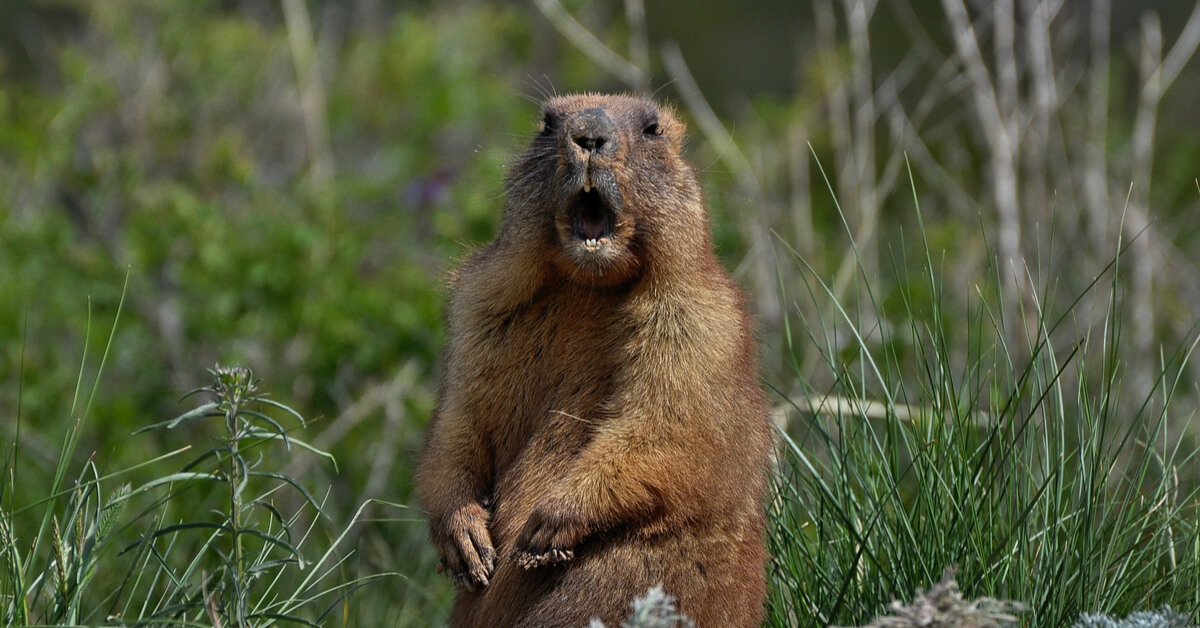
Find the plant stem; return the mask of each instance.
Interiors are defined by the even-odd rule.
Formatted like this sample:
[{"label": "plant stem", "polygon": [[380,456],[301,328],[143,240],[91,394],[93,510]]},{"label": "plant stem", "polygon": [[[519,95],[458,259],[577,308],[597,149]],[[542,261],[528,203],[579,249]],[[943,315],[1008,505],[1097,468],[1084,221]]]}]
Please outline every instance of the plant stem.
[{"label": "plant stem", "polygon": [[242,540],[240,536],[241,524],[241,509],[240,488],[242,481],[242,469],[240,464],[239,441],[239,419],[240,405],[237,400],[231,400],[226,413],[226,421],[229,434],[230,467],[228,476],[230,484],[230,522],[232,538],[232,548],[233,586],[236,624],[240,627],[245,626],[245,614],[244,601],[246,596],[243,590],[245,581]]}]

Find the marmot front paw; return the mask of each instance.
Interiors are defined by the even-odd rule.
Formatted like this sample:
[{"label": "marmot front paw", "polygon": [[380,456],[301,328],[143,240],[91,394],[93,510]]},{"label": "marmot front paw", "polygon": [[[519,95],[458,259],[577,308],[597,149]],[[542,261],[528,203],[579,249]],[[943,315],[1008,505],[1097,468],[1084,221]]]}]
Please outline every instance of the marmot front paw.
[{"label": "marmot front paw", "polygon": [[585,526],[582,522],[574,521],[558,509],[547,507],[537,507],[531,514],[516,542],[512,557],[524,570],[545,565],[570,561],[574,558],[574,548],[586,534]]},{"label": "marmot front paw", "polygon": [[443,517],[433,527],[433,540],[439,555],[438,571],[448,573],[457,588],[473,592],[477,586],[487,586],[494,571],[496,555],[487,526],[489,514],[479,503],[471,503]]}]

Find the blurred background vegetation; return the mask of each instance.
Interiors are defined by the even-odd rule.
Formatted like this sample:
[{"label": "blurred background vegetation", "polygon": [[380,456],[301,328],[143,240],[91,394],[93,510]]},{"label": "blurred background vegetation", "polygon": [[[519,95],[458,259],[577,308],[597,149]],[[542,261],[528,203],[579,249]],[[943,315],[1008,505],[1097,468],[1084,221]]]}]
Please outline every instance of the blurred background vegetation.
[{"label": "blurred background vegetation", "polygon": [[[207,382],[205,369],[218,362],[250,365],[277,399],[318,420],[301,436],[336,455],[340,468],[298,457],[287,469],[328,494],[330,519],[342,525],[367,497],[409,503],[412,466],[437,389],[443,276],[459,257],[492,236],[503,202],[504,165],[533,134],[539,100],[548,94],[585,90],[638,92],[675,104],[693,131],[688,153],[707,189],[718,252],[749,292],[764,344],[764,382],[783,393],[814,390],[832,385],[820,352],[785,335],[790,315],[827,320],[848,369],[860,349],[808,293],[787,251],[794,248],[842,304],[896,300],[910,270],[923,268],[915,199],[946,291],[912,305],[962,313],[977,296],[1006,315],[1003,329],[1015,348],[1036,334],[1038,308],[1073,318],[1050,338],[1067,348],[1103,322],[1108,293],[1089,296],[1099,310],[1072,303],[1123,249],[1117,304],[1124,315],[1122,401],[1136,409],[1153,389],[1161,354],[1192,340],[1200,306],[1200,120],[1194,112],[1200,97],[1200,10],[1184,2],[1117,0],[1004,0],[989,2],[770,1],[582,0],[511,2],[5,0],[0,5],[0,420],[5,444],[19,440],[17,503],[35,501],[55,470],[62,437],[81,417],[69,411],[77,377],[88,383],[104,344],[127,276],[129,291],[96,399],[84,424],[78,457],[118,470],[205,435],[131,432],[180,413],[179,395]],[[436,576],[419,512],[377,508],[359,531],[351,572],[397,571],[411,578],[373,585],[371,619],[391,625],[423,625],[446,610],[449,582]],[[858,321],[868,341],[903,357],[914,353],[894,331],[904,320]],[[1171,429],[1187,440],[1198,393],[1193,383],[1173,403]],[[996,277],[996,290],[976,292],[984,277]]]}]

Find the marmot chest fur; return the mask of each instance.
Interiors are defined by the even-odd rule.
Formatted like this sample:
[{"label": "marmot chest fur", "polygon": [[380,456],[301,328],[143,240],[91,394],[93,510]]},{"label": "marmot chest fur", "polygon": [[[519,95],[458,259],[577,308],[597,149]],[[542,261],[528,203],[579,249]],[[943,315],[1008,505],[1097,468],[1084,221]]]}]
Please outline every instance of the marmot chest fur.
[{"label": "marmot chest fur", "polygon": [[681,158],[683,127],[670,112],[644,100],[622,96],[584,95],[553,98],[544,105],[542,130],[510,170],[506,203],[498,236],[455,272],[447,310],[449,333],[443,387],[418,472],[418,489],[443,566],[460,589],[451,621],[456,626],[584,626],[594,616],[615,627],[627,616],[629,602],[660,582],[699,627],[756,626],[762,621],[766,568],[764,504],[773,440],[765,399],[757,380],[756,349],[740,292],[713,255],[708,220],[694,170]]}]

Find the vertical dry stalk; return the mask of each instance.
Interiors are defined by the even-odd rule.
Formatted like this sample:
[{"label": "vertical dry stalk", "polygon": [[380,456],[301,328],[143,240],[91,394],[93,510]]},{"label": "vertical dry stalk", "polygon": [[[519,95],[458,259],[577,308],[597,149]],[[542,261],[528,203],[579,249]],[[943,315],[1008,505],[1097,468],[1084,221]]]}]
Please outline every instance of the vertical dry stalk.
[{"label": "vertical dry stalk", "polygon": [[[830,83],[823,87],[827,90],[825,109],[828,116],[828,128],[837,166],[835,174],[837,195],[847,221],[853,225],[858,223],[858,189],[855,184],[852,142],[851,117],[847,82],[840,72],[835,77],[823,76]],[[837,19],[831,0],[818,0],[813,6],[819,50],[831,59],[837,59]],[[849,262],[853,262],[853,251],[847,251]],[[844,261],[839,267],[847,265]]]},{"label": "vertical dry stalk", "polygon": [[1130,294],[1135,394],[1147,395],[1152,385],[1155,354],[1153,346],[1155,325],[1154,284],[1158,243],[1150,224],[1149,213],[1157,115],[1164,94],[1200,46],[1200,4],[1197,4],[1179,38],[1164,59],[1161,25],[1155,14],[1147,14],[1142,20],[1140,69],[1142,81],[1132,140],[1132,154],[1134,191],[1125,222],[1125,239],[1130,242]]},{"label": "vertical dry stalk", "polygon": [[293,60],[296,69],[304,118],[313,178],[318,185],[327,184],[335,175],[327,121],[324,91],[309,14],[303,0],[283,0],[283,8]]},{"label": "vertical dry stalk", "polygon": [[[712,146],[718,157],[734,175],[739,193],[750,199],[751,206],[763,210],[770,204],[764,194],[764,187],[753,166],[709,104],[693,78],[677,45],[668,42],[660,48],[663,63],[687,110],[706,140]],[[782,309],[775,286],[775,266],[771,257],[771,245],[764,217],[770,211],[755,211],[746,213],[751,219],[738,222],[749,249],[748,253],[735,275],[748,274],[752,292],[759,298],[757,312],[761,319],[774,323],[780,320]]]},{"label": "vertical dry stalk", "polygon": [[[811,187],[810,148],[811,129],[808,120],[798,116],[789,123],[782,156],[787,172],[788,203],[786,207],[787,215],[780,231],[802,260],[816,260],[821,256],[814,233]],[[794,264],[780,263],[777,268],[777,280],[785,289],[790,301],[780,304],[782,316],[793,316],[797,309],[805,320],[814,320],[815,304],[809,299],[797,299],[791,287],[802,285],[802,278]],[[805,372],[812,372],[819,356],[816,351],[806,356]],[[768,364],[768,366],[777,366],[781,371],[787,367],[787,360],[780,354],[777,364]],[[767,322],[781,329],[784,324],[781,320]]]},{"label": "vertical dry stalk", "polygon": [[632,64],[641,69],[644,83],[637,89],[644,91],[649,89],[649,71],[650,67],[648,37],[646,29],[644,4],[642,0],[625,0],[625,12],[629,30],[630,46],[629,56]]},{"label": "vertical dry stalk", "polygon": [[648,84],[647,74],[642,68],[613,51],[586,28],[577,21],[558,0],[532,0],[546,19],[565,37],[596,64],[620,80],[632,90],[644,90]]},{"label": "vertical dry stalk", "polygon": [[1162,41],[1161,26],[1156,15],[1148,14],[1143,17],[1141,28],[1141,55],[1139,64],[1143,80],[1132,140],[1133,192],[1123,224],[1125,241],[1129,242],[1129,267],[1130,271],[1129,298],[1130,315],[1128,321],[1132,345],[1131,375],[1134,380],[1134,393],[1140,397],[1145,395],[1152,384],[1151,372],[1153,356],[1150,351],[1153,338],[1154,309],[1150,300],[1153,296],[1149,224],[1147,218],[1153,159],[1154,131],[1157,119],[1157,111],[1162,97],[1161,68]]},{"label": "vertical dry stalk", "polygon": [[[822,53],[827,54],[830,61],[834,60],[838,44],[837,18],[831,0],[816,0],[813,5],[814,19],[818,50]],[[844,103],[845,97],[845,82],[840,80],[832,80],[826,75],[821,75],[825,82],[822,87],[829,92],[826,97],[829,102],[825,105],[830,108],[831,135],[834,142],[848,143],[849,125],[846,119],[836,119],[837,115],[847,116],[848,108]]]},{"label": "vertical dry stalk", "polygon": [[[1014,170],[1011,159],[1015,153],[1015,139],[1010,131],[1009,121],[1014,105],[1010,104],[1016,95],[1015,62],[1011,60],[1010,46],[998,46],[997,56],[1001,80],[999,90],[994,86],[987,70],[975,31],[962,2],[957,0],[943,0],[943,6],[951,23],[958,59],[962,64],[972,89],[973,104],[986,139],[992,150],[994,162],[991,167],[997,171],[1004,168],[1006,175],[993,174],[1000,179],[995,182],[998,208],[1001,212],[1016,215]],[[995,16],[997,39],[1003,39],[1002,35],[1011,31],[1011,2],[998,2]],[[1003,10],[1006,5],[1009,10],[1007,16]]]},{"label": "vertical dry stalk", "polygon": [[1027,66],[1031,75],[1030,86],[1033,91],[1026,129],[1026,139],[1020,143],[1023,179],[1021,186],[1024,192],[1022,205],[1031,215],[1048,215],[1051,187],[1047,183],[1053,163],[1050,158],[1052,129],[1058,109],[1058,90],[1055,82],[1053,61],[1051,57],[1051,40],[1050,25],[1055,16],[1056,8],[1051,8],[1050,3],[1037,0],[1022,0],[1022,8],[1027,18],[1025,33],[1025,44],[1028,55]]},{"label": "vertical dry stalk", "polygon": [[661,55],[666,70],[690,115],[707,141],[713,146],[714,151],[734,175],[741,192],[758,196],[761,192],[761,187],[757,177],[747,158],[706,100],[689,70],[681,52],[676,44],[669,42],[661,46]]},{"label": "vertical dry stalk", "polygon": [[817,255],[813,233],[810,160],[811,156],[808,148],[810,140],[808,124],[803,119],[796,119],[789,125],[786,144],[789,176],[791,228],[789,232],[789,241],[803,259],[815,259]]},{"label": "vertical dry stalk", "polygon": [[839,299],[845,295],[859,263],[863,265],[862,271],[873,277],[877,270],[876,257],[873,253],[874,236],[879,220],[879,199],[875,166],[875,127],[877,118],[873,87],[868,26],[876,5],[873,0],[843,0],[847,21],[851,55],[851,75],[849,79],[849,98],[839,98],[838,105],[853,109],[853,115],[848,111],[836,115],[840,119],[852,119],[848,140],[842,144],[846,151],[841,162],[843,173],[839,178],[849,189],[845,198],[856,213],[858,222],[854,239],[858,248],[857,260],[854,249],[848,250],[835,276],[833,292]]},{"label": "vertical dry stalk", "polygon": [[[1021,303],[1026,290],[1022,267],[1020,206],[1018,202],[1017,167],[1019,152],[1016,109],[1017,95],[1016,60],[1012,52],[1013,26],[1013,9],[1011,0],[1001,0],[996,3],[994,13],[998,84],[992,82],[981,51],[975,29],[961,0],[942,0],[942,5],[951,25],[957,55],[972,88],[973,113],[977,116],[990,152],[990,170],[998,228],[998,250],[1001,267],[1010,303]],[[1015,319],[1007,317],[1005,333],[1011,341],[1016,339]],[[1019,343],[1011,342],[1010,346],[1017,347]]]},{"label": "vertical dry stalk", "polygon": [[1092,246],[1099,250],[1106,245],[1109,237],[1108,222],[1111,210],[1108,191],[1107,148],[1108,105],[1109,93],[1111,0],[1093,0],[1089,27],[1091,52],[1087,96],[1087,137],[1084,160],[1085,164],[1084,191],[1088,216],[1087,226]]}]

